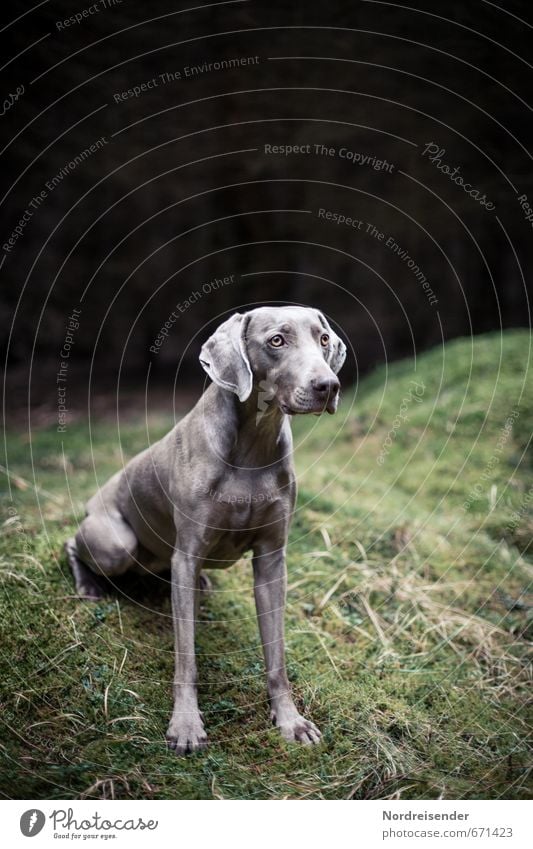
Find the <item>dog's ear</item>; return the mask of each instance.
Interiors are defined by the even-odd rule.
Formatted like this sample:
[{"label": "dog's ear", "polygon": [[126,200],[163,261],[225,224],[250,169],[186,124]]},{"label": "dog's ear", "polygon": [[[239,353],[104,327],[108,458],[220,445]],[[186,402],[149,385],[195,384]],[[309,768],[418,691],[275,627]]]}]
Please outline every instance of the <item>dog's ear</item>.
[{"label": "dog's ear", "polygon": [[201,365],[212,380],[219,386],[235,393],[241,402],[245,401],[250,396],[252,389],[253,377],[246,350],[245,333],[248,322],[248,316],[236,313],[221,324],[215,332],[203,345],[199,357]]},{"label": "dog's ear", "polygon": [[346,356],[346,347],[344,343],[336,333],[331,328],[324,315],[319,311],[317,311],[321,324],[330,336],[331,345],[327,360],[328,364],[334,373],[337,374],[343,366]]}]

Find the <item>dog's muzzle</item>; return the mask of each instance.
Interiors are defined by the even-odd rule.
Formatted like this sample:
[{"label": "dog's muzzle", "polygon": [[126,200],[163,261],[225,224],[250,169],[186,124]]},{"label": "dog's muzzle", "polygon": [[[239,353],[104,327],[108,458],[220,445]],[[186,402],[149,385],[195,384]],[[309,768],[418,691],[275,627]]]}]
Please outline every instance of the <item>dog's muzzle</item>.
[{"label": "dog's muzzle", "polygon": [[340,386],[338,379],[335,376],[322,379],[313,379],[308,388],[298,387],[294,390],[292,402],[289,404],[281,404],[282,411],[291,414],[305,414],[309,413],[319,415],[325,412],[332,414],[336,412],[338,401]]}]

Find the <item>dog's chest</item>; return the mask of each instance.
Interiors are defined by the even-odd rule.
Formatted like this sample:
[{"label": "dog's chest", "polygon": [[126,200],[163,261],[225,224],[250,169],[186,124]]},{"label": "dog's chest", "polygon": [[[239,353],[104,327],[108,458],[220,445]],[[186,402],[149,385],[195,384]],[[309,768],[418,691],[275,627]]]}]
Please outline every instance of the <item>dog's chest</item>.
[{"label": "dog's chest", "polygon": [[287,482],[281,481],[273,475],[253,476],[243,473],[229,475],[221,480],[206,485],[203,494],[203,502],[212,518],[218,523],[218,527],[233,531],[247,530],[266,520],[268,516],[290,502],[290,494]]},{"label": "dog's chest", "polygon": [[250,475],[242,473],[230,475],[221,480],[206,487],[202,499],[204,508],[208,515],[208,559],[216,562],[211,565],[228,565],[253,546],[253,542],[258,536],[271,533],[277,522],[281,521],[285,527],[287,517],[292,507],[293,492],[290,477],[272,474]]}]

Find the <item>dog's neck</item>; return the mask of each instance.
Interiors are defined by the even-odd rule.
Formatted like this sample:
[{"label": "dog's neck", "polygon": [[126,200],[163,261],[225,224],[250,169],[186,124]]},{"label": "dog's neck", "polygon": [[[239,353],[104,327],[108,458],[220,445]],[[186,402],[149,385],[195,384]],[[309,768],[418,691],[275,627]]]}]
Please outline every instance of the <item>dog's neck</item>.
[{"label": "dog's neck", "polygon": [[238,429],[237,436],[239,457],[251,465],[255,465],[260,459],[260,464],[264,466],[274,462],[284,455],[287,451],[286,438],[287,429],[289,425],[289,417],[283,413],[274,401],[265,401],[263,392],[254,386],[251,394],[245,402],[239,402],[235,395],[238,420]]},{"label": "dog's neck", "polygon": [[265,402],[261,394],[261,390],[254,386],[248,399],[242,403],[232,392],[216,387],[211,390],[216,393],[215,410],[220,404],[230,413],[233,424],[231,435],[231,443],[228,447],[232,462],[241,467],[246,466],[252,468],[267,466],[286,456],[291,447],[290,432],[290,417],[283,413],[274,401]]}]

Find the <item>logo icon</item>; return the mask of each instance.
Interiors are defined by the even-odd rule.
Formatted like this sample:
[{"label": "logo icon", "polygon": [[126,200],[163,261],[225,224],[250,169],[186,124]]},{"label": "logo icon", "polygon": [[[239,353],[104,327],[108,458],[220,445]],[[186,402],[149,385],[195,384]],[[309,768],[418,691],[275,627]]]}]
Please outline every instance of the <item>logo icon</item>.
[{"label": "logo icon", "polygon": [[277,384],[270,382],[266,380],[262,380],[259,384],[258,398],[256,420],[256,425],[258,425],[262,418],[269,408],[269,402],[274,398],[278,388]]},{"label": "logo icon", "polygon": [[23,813],[20,819],[20,828],[23,835],[27,837],[32,837],[37,835],[42,829],[46,820],[44,813],[37,809],[30,809]]}]

